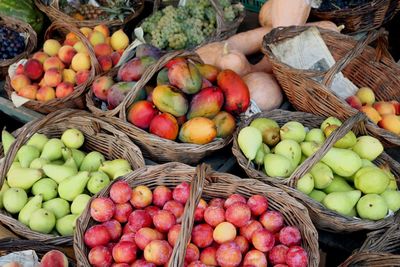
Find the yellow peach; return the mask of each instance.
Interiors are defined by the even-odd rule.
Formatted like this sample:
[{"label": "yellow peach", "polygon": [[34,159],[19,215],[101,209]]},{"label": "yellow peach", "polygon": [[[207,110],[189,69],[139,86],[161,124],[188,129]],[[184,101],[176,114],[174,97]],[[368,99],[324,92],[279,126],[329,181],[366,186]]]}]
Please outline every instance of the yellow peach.
[{"label": "yellow peach", "polygon": [[89,70],[91,66],[91,63],[89,55],[85,53],[80,53],[82,52],[78,53],[73,57],[71,64],[71,66],[74,71]]},{"label": "yellow peach", "polygon": [[50,56],[54,56],[58,54],[59,49],[61,48],[61,44],[56,40],[52,39],[49,39],[45,41],[43,47],[43,51]]}]

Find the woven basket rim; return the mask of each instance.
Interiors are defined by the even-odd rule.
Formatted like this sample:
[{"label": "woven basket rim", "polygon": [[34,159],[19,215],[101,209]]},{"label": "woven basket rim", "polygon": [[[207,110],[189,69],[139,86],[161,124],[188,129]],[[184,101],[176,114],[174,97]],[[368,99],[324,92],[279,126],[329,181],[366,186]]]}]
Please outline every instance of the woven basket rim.
[{"label": "woven basket rim", "polygon": [[343,8],[345,9],[329,10],[323,11],[318,8],[312,8],[312,11],[316,13],[314,14],[321,14],[336,13],[361,12],[362,14],[366,14],[368,11],[369,10],[365,8],[374,7],[375,7],[378,5],[383,5],[387,3],[389,1],[385,0],[371,0],[373,1],[363,3],[360,5],[353,7]]}]

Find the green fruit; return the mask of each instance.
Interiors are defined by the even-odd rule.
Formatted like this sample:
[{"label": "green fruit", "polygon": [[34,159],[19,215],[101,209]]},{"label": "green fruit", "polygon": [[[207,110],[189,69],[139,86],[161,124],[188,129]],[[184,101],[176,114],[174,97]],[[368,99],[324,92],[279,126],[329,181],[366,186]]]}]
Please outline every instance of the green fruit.
[{"label": "green fruit", "polygon": [[60,139],[54,138],[53,139],[49,139],[44,146],[40,156],[42,158],[49,159],[47,160],[52,161],[57,160],[62,158],[62,150],[61,150],[64,146],[63,142]]},{"label": "green fruit", "polygon": [[370,161],[366,159],[362,159],[362,167],[369,167],[367,166],[372,167],[377,167],[375,164]]},{"label": "green fruit", "polygon": [[60,183],[58,187],[58,192],[60,197],[64,199],[69,201],[73,201],[75,197],[79,196],[78,195],[83,193],[87,183],[89,179],[89,172],[85,171],[81,172],[80,172],[73,176],[67,178]]},{"label": "green fruit", "polygon": [[[347,134],[337,141],[334,145],[334,147],[339,148],[349,148],[356,144],[357,140],[356,136],[353,131],[349,131]],[[335,130],[339,128],[339,126],[335,125],[330,125],[326,127],[324,131],[326,137],[329,137]]]},{"label": "green fruit", "polygon": [[43,203],[43,208],[52,212],[57,219],[65,216],[66,215],[70,213],[70,205],[66,200],[59,198],[54,198]]},{"label": "green fruit", "polygon": [[65,161],[64,161],[60,159],[59,160],[51,161],[50,164],[56,165],[60,165],[58,166],[63,165],[64,165]]},{"label": "green fruit", "polygon": [[6,191],[10,188],[7,182],[5,180],[4,183],[2,187],[1,186],[0,195],[0,209],[4,208],[3,207],[3,196]]},{"label": "green fruit", "polygon": [[91,151],[93,152],[88,153],[83,160],[80,166],[80,171],[90,171],[88,172],[96,171],[98,170],[100,166],[105,160],[104,156],[99,152],[95,151]]},{"label": "green fruit", "polygon": [[261,145],[258,150],[256,154],[256,156],[254,160],[254,162],[258,165],[262,165],[264,162],[265,152],[264,148],[264,144],[261,144]]},{"label": "green fruit", "polygon": [[398,191],[389,190],[384,192],[381,195],[381,197],[383,197],[389,209],[394,212],[398,211],[400,208],[400,192]]},{"label": "green fruit", "polygon": [[21,210],[18,215],[18,220],[22,223],[26,225],[29,225],[30,218],[33,212],[41,208],[42,206],[42,202],[43,198],[42,195],[36,195],[35,197],[31,198]]},{"label": "green fruit", "polygon": [[32,187],[35,182],[42,178],[43,173],[41,170],[26,168],[19,167],[15,167],[11,169],[10,169],[8,173],[7,174],[7,180],[10,187],[18,187],[27,190]]},{"label": "green fruit", "polygon": [[40,152],[37,148],[33,146],[24,145],[18,150],[17,155],[18,161],[20,162],[21,166],[21,167],[28,168],[33,160],[39,157],[40,156]]},{"label": "green fruit", "polygon": [[6,155],[8,151],[15,139],[15,137],[4,129],[2,131],[2,142],[4,153],[4,155]]},{"label": "green fruit", "polygon": [[84,153],[84,152],[77,149],[71,149],[72,154],[72,158],[73,158],[78,169],[81,165],[86,155],[86,153]]},{"label": "green fruit", "polygon": [[32,27],[39,35],[43,28],[44,18],[43,13],[38,10],[35,5],[33,1],[29,0],[22,0],[18,1],[10,0],[2,0],[0,3],[0,14],[6,16],[10,16],[24,21],[28,24],[32,26]]},{"label": "green fruit", "polygon": [[174,87],[167,85],[161,85],[154,88],[152,95],[153,103],[160,111],[168,113],[176,117],[179,117],[184,115],[188,112],[189,104],[183,93]]},{"label": "green fruit", "polygon": [[324,143],[326,139],[324,134],[322,130],[317,128],[313,128],[315,129],[311,129],[306,135],[305,140],[307,142],[314,142],[318,144],[322,144]]},{"label": "green fruit", "polygon": [[322,191],[314,189],[314,190],[310,191],[312,192],[308,194],[309,196],[318,202],[322,202],[323,200],[326,196],[326,194]]},{"label": "green fruit", "polygon": [[109,179],[108,175],[101,171],[96,171],[98,172],[94,172],[90,173],[89,182],[88,180],[87,189],[88,189],[90,193],[95,194],[102,190],[105,187],[110,183],[110,179]]},{"label": "green fruit", "polygon": [[263,143],[267,144],[269,146],[275,146],[280,140],[279,130],[280,130],[278,123],[273,120],[266,118],[255,118],[250,124],[250,126],[256,128],[261,132]]},{"label": "green fruit", "polygon": [[345,192],[354,190],[354,188],[350,186],[344,178],[336,175],[334,175],[334,177],[332,181],[329,185],[329,186],[324,189],[324,192],[329,193],[327,194],[334,192]]},{"label": "green fruit", "polygon": [[349,177],[353,175],[357,170],[359,170],[362,164],[361,159],[356,153],[348,149],[343,149],[332,147],[322,159],[321,161],[327,165],[338,175],[344,177]]},{"label": "green fruit", "polygon": [[108,161],[104,161],[99,168],[99,171],[101,171],[107,174],[111,179],[115,179],[120,176],[122,176],[132,171],[130,163],[127,160],[123,159],[116,159],[114,160]]},{"label": "green fruit", "polygon": [[337,212],[338,213],[345,216],[351,213],[352,210],[357,203],[361,196],[361,192],[357,190],[352,190],[354,191],[340,192],[333,192],[329,194],[328,193],[322,202],[322,204],[327,208]]},{"label": "green fruit", "polygon": [[56,228],[57,232],[61,234],[63,236],[72,236],[75,228],[76,220],[78,217],[78,215],[73,214],[69,214],[57,220],[56,224]]},{"label": "green fruit", "polygon": [[29,227],[34,231],[46,234],[50,233],[54,227],[56,222],[56,218],[52,212],[43,208],[37,210],[32,213],[30,219],[29,223]]},{"label": "green fruit", "polygon": [[291,160],[292,164],[295,169],[299,164],[301,157],[302,153],[300,145],[295,141],[294,140],[286,139],[288,140],[283,140],[278,143],[275,148],[275,154],[278,154],[284,156],[289,159]]},{"label": "green fruit", "polygon": [[317,162],[312,168],[310,172],[314,179],[314,187],[318,189],[323,189],[329,186],[332,181],[334,177],[333,176],[332,170],[325,164],[321,162]]},{"label": "green fruit", "polygon": [[355,207],[354,206],[348,214],[346,214],[346,216],[353,217],[357,217],[357,212]]},{"label": "green fruit", "polygon": [[314,180],[313,176],[309,173],[306,173],[305,175],[300,178],[297,182],[296,189],[308,195],[309,194],[313,191],[314,187]]},{"label": "green fruit", "polygon": [[41,153],[45,145],[48,141],[48,139],[46,135],[38,133],[35,133],[27,142],[26,144],[32,146],[36,147]]},{"label": "green fruit", "polygon": [[320,127],[321,130],[324,131],[326,127],[331,126],[329,125],[334,125],[341,126],[342,124],[342,122],[338,119],[334,117],[329,117],[323,121]]},{"label": "green fruit", "polygon": [[356,143],[352,148],[352,150],[360,156],[360,158],[366,159],[372,161],[376,159],[383,151],[384,150],[383,146],[379,140],[373,137],[369,136],[359,136]]},{"label": "green fruit", "polygon": [[383,197],[380,196],[376,194],[367,194],[360,198],[360,199],[357,204],[357,212],[362,219],[377,220],[384,219],[388,212],[388,207]]},{"label": "green fruit", "polygon": [[301,142],[300,145],[302,152],[306,157],[309,157],[315,153],[319,149],[321,145],[315,142]]},{"label": "green fruit", "polygon": [[252,160],[254,160],[256,156],[258,150],[262,143],[262,136],[259,130],[256,128],[249,126],[240,130],[239,134],[238,135],[238,143],[241,150],[243,152],[247,159]]},{"label": "green fruit", "polygon": [[87,204],[90,200],[91,197],[89,195],[85,194],[80,194],[74,199],[71,205],[71,212],[72,214],[81,215],[84,210],[85,209]]},{"label": "green fruit", "polygon": [[354,184],[355,188],[361,191],[365,194],[379,194],[383,193],[386,189],[389,183],[389,179],[387,175],[380,169],[379,168],[367,167],[368,168],[374,168],[366,172],[361,173],[360,175],[356,175],[355,179],[354,180]]},{"label": "green fruit", "polygon": [[65,131],[63,133],[61,137],[61,141],[63,142],[66,147],[70,148],[79,149],[83,144],[85,139],[83,134],[80,130],[72,128]]},{"label": "green fruit", "polygon": [[304,141],[306,135],[306,131],[304,127],[301,123],[294,121],[290,121],[283,125],[280,130],[280,140],[284,140],[288,139],[296,141],[298,143],[300,143]]},{"label": "green fruit", "polygon": [[41,194],[43,197],[43,201],[47,201],[56,197],[58,193],[57,194],[57,189],[58,185],[55,181],[49,178],[44,178],[39,180],[33,185],[31,190],[33,195],[37,195]]},{"label": "green fruit", "polygon": [[271,177],[281,177],[285,178],[290,176],[294,170],[294,168],[290,160],[287,158],[281,155],[277,154],[267,154],[264,159],[264,168],[267,175]]},{"label": "green fruit", "polygon": [[67,178],[76,174],[77,173],[76,166],[75,168],[68,166],[51,164],[47,164],[43,166],[43,170],[47,177],[51,178],[52,179],[59,184],[60,183]]},{"label": "green fruit", "polygon": [[69,167],[77,171],[78,171],[78,169],[75,162],[73,158],[72,157],[68,159],[67,159],[62,166],[67,167]]},{"label": "green fruit", "polygon": [[41,170],[39,169],[42,169],[44,165],[48,164],[50,162],[46,159],[42,158],[37,158],[33,160],[29,166],[29,168]]},{"label": "green fruit", "polygon": [[24,207],[27,202],[28,198],[26,193],[24,189],[20,188],[9,188],[4,192],[3,199],[3,203],[4,207],[8,212],[13,214],[17,213]]}]

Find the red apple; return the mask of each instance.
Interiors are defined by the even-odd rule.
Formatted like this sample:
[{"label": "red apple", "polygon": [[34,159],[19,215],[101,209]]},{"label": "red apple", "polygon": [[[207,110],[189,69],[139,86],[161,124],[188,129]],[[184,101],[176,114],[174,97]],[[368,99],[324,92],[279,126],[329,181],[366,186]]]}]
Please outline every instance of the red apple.
[{"label": "red apple", "polygon": [[198,261],[194,261],[189,264],[188,267],[207,267],[205,264],[200,261],[196,260]]},{"label": "red apple", "polygon": [[138,230],[135,236],[135,242],[139,249],[144,250],[147,245],[152,241],[155,240],[159,240],[162,235],[157,231],[153,229],[148,227],[145,227]]},{"label": "red apple", "polygon": [[222,243],[224,244],[220,245],[216,252],[216,258],[219,265],[223,267],[230,267],[234,267],[239,266],[242,260],[242,255],[239,247],[235,242],[231,241],[230,242]]},{"label": "red apple", "polygon": [[163,210],[166,210],[171,212],[175,217],[178,223],[179,222],[180,222],[182,216],[184,212],[184,207],[180,202],[173,200],[169,200],[171,201],[166,202],[163,208]]},{"label": "red apple", "polygon": [[174,247],[179,236],[180,230],[181,229],[181,225],[179,224],[175,224],[169,231],[167,237],[169,244],[173,247]]},{"label": "red apple", "polygon": [[224,206],[225,200],[220,198],[214,198],[210,200],[209,205],[210,206],[218,206],[223,208]]},{"label": "red apple", "polygon": [[127,263],[115,263],[110,267],[129,267],[131,266]]},{"label": "red apple", "polygon": [[113,217],[115,210],[115,205],[113,201],[109,198],[105,197],[100,197],[95,199],[91,202],[90,209],[90,214],[92,218],[96,221],[100,222],[104,222],[109,220]]},{"label": "red apple", "polygon": [[136,260],[137,248],[134,242],[125,241],[121,241],[115,245],[112,251],[113,258],[116,263],[132,263]]},{"label": "red apple", "polygon": [[146,247],[144,251],[144,257],[147,262],[153,263],[157,265],[162,265],[167,264],[172,253],[172,249],[168,242],[164,240],[152,240]]},{"label": "red apple", "polygon": [[243,263],[243,266],[261,267],[265,267],[267,266],[267,262],[266,255],[260,251],[256,250],[251,250],[245,255]]},{"label": "red apple", "polygon": [[258,221],[254,220],[250,220],[248,223],[240,228],[240,235],[244,236],[248,241],[251,241],[253,233],[258,230],[263,229],[263,228],[262,224]]},{"label": "red apple", "polygon": [[121,237],[122,231],[122,227],[120,223],[116,220],[115,219],[113,220],[107,221],[101,224],[104,225],[106,227],[110,234],[111,239],[112,241],[116,241]]},{"label": "red apple", "polygon": [[274,265],[279,264],[285,264],[286,262],[286,256],[288,249],[288,247],[284,245],[276,245],[278,246],[273,247],[268,256],[269,258],[270,263]]},{"label": "red apple", "polygon": [[185,262],[190,263],[198,260],[200,256],[200,252],[198,247],[192,243],[188,244],[185,257]]},{"label": "red apple", "polygon": [[172,199],[172,192],[168,187],[164,186],[157,186],[153,191],[153,204],[161,208],[163,207],[166,202]]},{"label": "red apple", "polygon": [[132,232],[137,232],[140,228],[147,227],[151,227],[152,223],[152,219],[150,215],[146,211],[142,210],[134,210],[129,217],[128,221],[128,225],[129,225]]},{"label": "red apple", "polygon": [[252,242],[253,244],[256,249],[262,252],[267,252],[271,250],[274,247],[275,239],[274,235],[272,233],[265,229],[263,229],[255,231],[252,237]]},{"label": "red apple", "polygon": [[118,181],[112,185],[110,191],[110,197],[114,202],[119,204],[126,203],[131,199],[132,191],[131,187],[129,185],[126,181]]},{"label": "red apple", "polygon": [[300,232],[297,227],[290,226],[286,226],[280,230],[280,234],[279,237],[280,243],[285,244],[283,245],[289,246],[300,245],[301,241],[301,236]]},{"label": "red apple", "polygon": [[88,255],[88,259],[90,264],[95,267],[106,267],[111,266],[111,265],[113,261],[112,256],[110,251],[107,247],[103,246],[96,246],[91,249]]},{"label": "red apple", "polygon": [[84,241],[87,246],[91,248],[98,246],[104,246],[108,243],[110,242],[111,238],[110,234],[107,228],[103,225],[94,225],[87,230],[84,235]]},{"label": "red apple", "polygon": [[152,201],[152,193],[150,189],[146,186],[141,185],[139,186],[138,186],[133,189],[130,201],[132,205],[136,208],[144,208],[150,205]]},{"label": "red apple", "polygon": [[143,259],[139,259],[135,261],[131,266],[132,267],[155,267],[157,266],[153,263],[150,263]]},{"label": "red apple", "polygon": [[164,233],[169,231],[176,223],[176,219],[174,215],[170,212],[165,210],[160,210],[154,215],[153,219],[153,223],[156,229],[161,232]]},{"label": "red apple", "polygon": [[24,68],[24,73],[32,80],[36,80],[40,79],[43,75],[43,67],[42,63],[38,62],[40,61],[36,59],[30,59],[25,63]]},{"label": "red apple", "polygon": [[135,242],[135,239],[136,233],[130,232],[128,233],[126,233],[121,236],[120,241],[126,241]]},{"label": "red apple", "polygon": [[154,216],[157,212],[157,211],[161,210],[158,207],[154,206],[147,206],[144,210],[148,212],[152,219]]},{"label": "red apple", "polygon": [[277,211],[267,211],[260,216],[259,220],[264,227],[264,228],[273,233],[277,232],[278,231],[284,226],[284,219],[281,213]]},{"label": "red apple", "polygon": [[208,266],[216,266],[218,265],[216,257],[216,253],[217,249],[216,247],[208,247],[204,249],[203,249],[200,255],[200,259],[202,263],[206,264]]},{"label": "red apple", "polygon": [[124,203],[122,204],[116,204],[115,206],[115,210],[113,218],[117,220],[118,222],[123,223],[127,222],[130,214],[132,213],[133,209],[130,203]]},{"label": "red apple", "polygon": [[226,209],[228,208],[233,204],[237,202],[240,202],[246,204],[246,199],[242,196],[238,194],[233,194],[229,197],[228,198],[224,203],[224,208]]},{"label": "red apple", "polygon": [[293,246],[288,249],[286,256],[286,263],[288,266],[299,267],[304,267],[308,266],[308,258],[307,253],[302,247],[298,246]]},{"label": "red apple", "polygon": [[201,248],[203,248],[207,247],[211,245],[213,241],[213,228],[207,224],[201,224],[194,226],[194,227],[192,231],[192,242],[197,246]]},{"label": "red apple", "polygon": [[251,217],[251,211],[248,205],[240,202],[236,202],[231,205],[226,209],[225,216],[226,220],[231,223],[237,227],[241,227],[247,224]]},{"label": "red apple", "polygon": [[182,183],[175,187],[172,193],[173,199],[179,202],[184,205],[185,205],[190,195],[190,185],[186,182],[182,182]]},{"label": "red apple", "polygon": [[195,210],[194,217],[195,222],[199,222],[203,221],[204,217],[204,213],[206,208],[207,208],[207,202],[205,200],[201,199],[200,199],[199,203]]},{"label": "red apple", "polygon": [[268,205],[268,201],[266,197],[261,195],[253,195],[248,199],[247,204],[249,207],[253,216],[259,216],[265,212],[267,211]]},{"label": "red apple", "polygon": [[225,211],[222,206],[210,206],[206,208],[204,214],[204,218],[205,222],[214,227],[215,227],[220,223],[224,221],[225,221]]},{"label": "red apple", "polygon": [[249,243],[245,237],[241,236],[237,236],[234,241],[239,247],[242,254],[246,253],[249,249]]}]

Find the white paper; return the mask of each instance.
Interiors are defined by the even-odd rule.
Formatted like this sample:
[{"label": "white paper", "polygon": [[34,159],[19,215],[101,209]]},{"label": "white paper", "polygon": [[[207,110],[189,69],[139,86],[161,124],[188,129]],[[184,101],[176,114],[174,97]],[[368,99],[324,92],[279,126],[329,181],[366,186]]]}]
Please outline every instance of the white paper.
[{"label": "white paper", "polygon": [[35,251],[33,250],[24,250],[26,251],[21,251],[8,254],[4,256],[0,257],[0,266],[2,266],[6,264],[7,263],[14,262],[12,261],[17,262],[23,267],[37,267],[39,263],[38,256],[37,256]]},{"label": "white paper", "polygon": [[18,95],[14,92],[12,92],[11,96],[11,100],[15,107],[17,108],[23,106],[26,102],[30,101],[30,99],[23,97],[22,97]]}]

